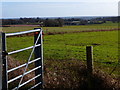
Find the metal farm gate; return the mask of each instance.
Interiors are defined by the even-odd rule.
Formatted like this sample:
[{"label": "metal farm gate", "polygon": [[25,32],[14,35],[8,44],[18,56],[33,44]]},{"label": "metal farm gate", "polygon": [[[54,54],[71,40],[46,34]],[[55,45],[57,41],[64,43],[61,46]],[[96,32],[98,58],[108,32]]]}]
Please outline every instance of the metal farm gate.
[{"label": "metal farm gate", "polygon": [[[11,90],[17,90],[21,88],[25,85],[34,80],[35,80],[35,81],[34,85],[29,88],[28,90],[34,89],[39,90],[43,88],[43,53],[42,36],[42,29],[40,28],[36,28],[33,30],[26,31],[14,33],[7,33],[1,32],[0,39],[1,37],[0,41],[0,45],[1,43],[0,48],[0,90],[8,90],[9,88],[9,84],[14,82],[14,81],[19,79],[19,83],[18,83],[17,87],[15,87]],[[6,47],[6,38],[11,36],[15,36],[24,34],[28,34],[30,33],[34,33],[34,45],[29,47],[27,47],[23,49],[13,51],[9,52],[7,52]],[[28,59],[27,62],[21,65],[16,67],[9,70],[8,69],[7,59],[7,55],[9,55],[13,54],[27,50],[29,49],[33,49],[32,50]],[[24,71],[23,74],[20,75],[16,77],[9,80],[8,79],[8,75],[10,72],[14,72],[14,71],[19,69],[24,67]],[[24,82],[22,82],[25,75],[29,74],[30,73],[34,71],[35,72],[35,76],[28,80]],[[31,69],[32,70],[27,71],[28,65],[32,63],[35,63],[35,68]],[[31,58],[34,53],[34,60],[31,60]],[[17,44],[17,41],[16,42]]]}]

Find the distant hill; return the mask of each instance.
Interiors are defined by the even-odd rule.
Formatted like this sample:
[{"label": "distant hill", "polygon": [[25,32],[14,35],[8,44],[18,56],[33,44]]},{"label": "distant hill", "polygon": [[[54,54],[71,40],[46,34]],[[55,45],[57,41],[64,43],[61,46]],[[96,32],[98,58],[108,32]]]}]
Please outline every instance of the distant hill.
[{"label": "distant hill", "polygon": [[114,17],[118,17],[116,16],[69,16],[65,17],[40,17],[42,18],[46,19],[45,18],[55,19],[60,18],[65,19],[69,19],[73,18],[77,19],[77,18],[85,20],[89,20],[97,18],[105,18]]},{"label": "distant hill", "polygon": [[[118,17],[116,16],[72,16],[60,17],[41,17],[37,16],[39,17],[27,17],[30,18],[38,18],[47,19],[45,18],[54,19],[60,18],[64,19],[68,19],[75,18],[76,19],[77,18],[85,20],[88,20],[96,18],[101,18],[106,17],[104,18],[109,17]],[[0,18],[1,19],[20,19],[18,18]],[[26,17],[19,17],[22,18],[28,18]]]}]

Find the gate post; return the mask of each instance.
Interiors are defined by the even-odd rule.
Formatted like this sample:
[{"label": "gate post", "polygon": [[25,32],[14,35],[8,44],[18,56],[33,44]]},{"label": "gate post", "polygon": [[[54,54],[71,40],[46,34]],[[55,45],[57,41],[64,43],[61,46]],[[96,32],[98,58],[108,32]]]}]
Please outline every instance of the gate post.
[{"label": "gate post", "polygon": [[33,28],[36,29],[40,29],[41,31],[39,32],[35,32],[34,37],[34,43],[35,43],[37,39],[39,34],[41,34],[37,43],[38,44],[42,44],[40,46],[35,48],[34,55],[35,53],[35,58],[41,58],[39,60],[35,62],[35,67],[41,66],[41,68],[37,69],[35,72],[35,76],[38,76],[36,75],[41,74],[41,76],[35,79],[35,84],[37,84],[41,82],[41,84],[36,87],[36,90],[39,90],[43,88],[43,54],[42,50],[43,52],[42,43],[42,32],[41,28]]},{"label": "gate post", "polygon": [[5,33],[3,33],[1,34],[2,38],[2,50],[1,48],[2,54],[2,62],[1,60],[2,64],[2,90],[7,90],[8,89],[8,85],[7,81],[8,81],[7,68],[7,62],[6,49],[6,37]]},{"label": "gate post", "polygon": [[0,32],[0,90],[2,90],[2,32]]}]

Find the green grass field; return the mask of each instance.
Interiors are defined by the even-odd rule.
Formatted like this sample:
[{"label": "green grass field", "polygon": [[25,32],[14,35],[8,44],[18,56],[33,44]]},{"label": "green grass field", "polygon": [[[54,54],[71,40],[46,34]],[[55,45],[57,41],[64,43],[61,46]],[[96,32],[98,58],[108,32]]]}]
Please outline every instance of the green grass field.
[{"label": "green grass field", "polygon": [[[57,27],[43,27],[44,33],[53,32],[53,33],[60,32],[65,32],[70,33],[68,32],[82,31],[98,30],[104,30],[117,29],[118,28],[118,24],[116,23],[108,22],[103,24],[99,24],[85,25],[75,26],[71,26]],[[5,32],[16,32],[29,30],[33,30],[35,28],[39,28],[37,27],[32,27],[24,26],[22,27],[4,27],[1,29]]]},{"label": "green grass field", "polygon": [[[86,46],[93,46],[93,53],[95,64],[94,62],[95,68],[98,68],[108,73],[110,73],[114,67],[118,62],[118,31],[113,31],[91,32],[87,32],[73,33],[71,32],[78,31],[97,30],[105,29],[107,30],[111,29],[118,28],[117,23],[111,23],[109,22],[104,24],[90,25],[73,26],[55,27],[43,27],[43,29],[45,33],[50,32],[54,33],[57,32],[69,32],[64,34],[45,35],[44,36],[44,61],[47,65],[47,62],[50,62],[53,66],[49,67],[50,68],[54,68],[54,64],[52,63],[60,65],[57,67],[64,67],[64,64],[63,66],[62,62],[68,62],[71,60],[84,61],[86,60]],[[26,47],[32,45],[33,45],[33,37],[31,36],[27,36],[25,37],[12,37],[7,39],[7,50],[10,51],[15,50]],[[29,30],[33,29],[33,27],[5,27],[4,26],[3,31],[8,32],[16,32],[20,31]],[[30,50],[26,51],[14,55],[13,56],[16,60],[20,60],[21,62],[27,60],[28,57],[30,53]],[[113,75],[118,76],[120,73],[118,73],[117,68],[113,73]],[[61,63],[57,63],[57,61],[60,62],[61,62]],[[53,62],[51,61],[56,61],[55,63]]]}]

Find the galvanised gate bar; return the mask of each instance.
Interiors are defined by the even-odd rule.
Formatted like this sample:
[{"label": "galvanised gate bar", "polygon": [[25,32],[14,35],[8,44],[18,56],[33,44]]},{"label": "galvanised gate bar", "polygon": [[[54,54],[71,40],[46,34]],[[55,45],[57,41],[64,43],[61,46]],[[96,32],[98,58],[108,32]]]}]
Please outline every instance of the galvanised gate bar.
[{"label": "galvanised gate bar", "polygon": [[[34,80],[35,80],[35,84],[29,88],[27,89],[29,90],[34,89],[39,90],[43,88],[43,51],[42,34],[42,28],[36,28],[33,30],[26,31],[14,33],[7,33],[1,32],[0,39],[1,37],[0,41],[0,45],[1,43],[0,48],[0,90],[8,90],[9,88],[9,84],[14,82],[14,81],[18,79],[20,80],[17,87],[15,87],[11,90],[18,90],[25,85]],[[7,52],[6,47],[6,38],[8,37],[20,35],[24,34],[28,34],[30,33],[34,33],[34,45],[29,47],[27,47],[22,49],[9,52]],[[33,49],[32,50],[26,63],[25,63],[21,65],[16,67],[9,70],[8,71],[7,56],[9,55],[21,52],[29,49]],[[8,75],[10,72],[14,72],[14,71],[19,69],[24,67],[24,71],[22,75],[16,76],[16,77],[9,80],[8,79]],[[34,71],[35,72],[35,76],[28,80],[23,83],[22,83],[24,76]],[[35,63],[35,68],[31,69],[32,70],[27,71],[28,65],[32,63]],[[34,53],[34,60],[31,60],[31,58]]]}]

